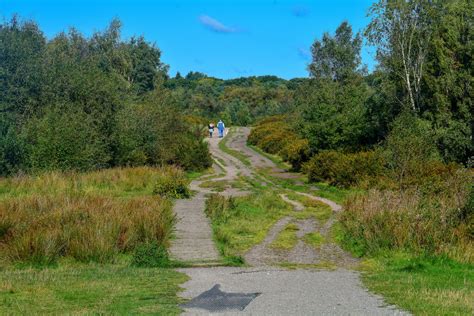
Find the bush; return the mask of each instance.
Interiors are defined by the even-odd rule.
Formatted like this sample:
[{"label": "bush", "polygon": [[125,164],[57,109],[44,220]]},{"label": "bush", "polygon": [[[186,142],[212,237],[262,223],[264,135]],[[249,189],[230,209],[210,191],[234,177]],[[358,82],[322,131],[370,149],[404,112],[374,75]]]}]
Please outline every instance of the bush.
[{"label": "bush", "polygon": [[292,171],[299,171],[302,167],[305,162],[309,160],[309,142],[304,139],[295,139],[289,143],[282,149],[281,148],[280,154],[283,160],[289,162],[292,166]]},{"label": "bush", "polygon": [[31,119],[23,130],[23,136],[27,142],[26,151],[28,155],[27,163],[31,169],[35,171],[46,170],[78,170],[82,171],[91,170],[102,168],[109,166],[111,158],[105,138],[100,132],[95,124],[92,116],[86,114],[80,110],[73,109],[61,110],[58,108],[49,108],[41,118]]},{"label": "bush", "polygon": [[167,161],[167,163],[177,165],[187,170],[193,170],[197,171],[206,169],[212,166],[212,159],[208,147],[208,143],[204,141],[199,127],[195,127],[194,131],[190,131],[181,134],[177,134],[174,140],[173,147],[176,152],[175,157]]},{"label": "bush", "polygon": [[170,267],[170,262],[168,252],[166,248],[162,245],[159,245],[156,241],[151,243],[145,243],[140,245],[136,247],[133,253],[132,264],[133,266],[142,267]]},{"label": "bush", "polygon": [[307,140],[301,138],[294,132],[292,124],[288,123],[291,119],[286,116],[274,116],[260,121],[252,130],[248,138],[248,143],[257,146],[267,153],[274,154],[281,156],[283,160],[291,163],[293,171],[299,171],[302,165],[309,157],[309,144]]},{"label": "bush", "polygon": [[411,185],[411,183],[422,175],[426,165],[432,162],[441,161],[437,150],[434,135],[429,122],[418,118],[410,113],[403,113],[393,122],[393,127],[386,140],[385,147],[385,153],[388,170],[389,175],[397,182],[398,186],[402,188]]},{"label": "bush", "polygon": [[168,167],[163,175],[159,176],[154,185],[153,193],[159,195],[163,197],[169,197],[178,199],[183,198],[187,198],[190,196],[190,192],[188,188],[189,182],[185,175],[183,171],[175,167]]},{"label": "bush", "polygon": [[150,101],[139,104],[125,106],[117,115],[118,121],[115,136],[118,146],[117,162],[121,165],[129,165],[136,166],[145,164],[152,165],[172,164],[177,165],[187,170],[201,170],[210,167],[212,160],[200,125],[192,125],[193,119],[186,118],[169,108],[169,97],[165,91],[155,91],[156,98]]},{"label": "bush", "polygon": [[349,187],[359,185],[363,183],[372,183],[378,180],[377,178],[383,175],[384,171],[384,161],[382,155],[377,151],[373,151],[353,153],[344,153],[336,151],[323,151],[310,159],[304,166],[304,170],[308,175],[309,182],[326,182],[332,185],[343,187]]}]

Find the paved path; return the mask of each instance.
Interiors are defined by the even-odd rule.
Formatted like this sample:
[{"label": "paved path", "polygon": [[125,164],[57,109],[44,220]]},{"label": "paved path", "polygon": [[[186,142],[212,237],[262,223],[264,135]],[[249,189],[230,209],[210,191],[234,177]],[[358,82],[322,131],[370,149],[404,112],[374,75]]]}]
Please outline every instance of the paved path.
[{"label": "paved path", "polygon": [[209,219],[204,215],[205,201],[205,194],[200,192],[190,199],[186,200],[177,200],[174,207],[174,211],[177,217],[177,221],[175,233],[176,238],[172,242],[170,250],[172,258],[182,261],[196,263],[214,262],[219,260],[219,255],[213,240]]},{"label": "paved path", "polygon": [[[220,285],[222,291],[233,293],[261,293],[248,304],[243,311],[223,309],[215,314],[224,315],[401,315],[401,312],[390,306],[386,306],[381,298],[368,292],[363,288],[356,272],[346,270],[328,271],[294,270],[286,270],[271,268],[241,268],[221,267],[217,268],[203,268],[179,269],[192,278],[184,285],[186,289],[182,296],[191,299],[208,290],[216,284]],[[183,315],[210,315],[209,311],[201,309],[187,309]]]},{"label": "paved path", "polygon": [[[212,237],[212,232],[209,220],[204,213],[205,208],[206,194],[215,193],[214,191],[200,187],[200,184],[208,177],[202,177],[205,178],[192,181],[190,187],[196,194],[190,199],[181,199],[176,201],[173,209],[177,218],[177,222],[175,230],[175,237],[172,241],[170,251],[171,257],[180,261],[196,264],[213,264],[218,263],[220,258]],[[218,144],[222,139],[215,137],[209,140],[209,145],[212,156],[218,161],[215,165],[220,166],[215,169],[217,174],[224,172],[223,175],[212,177],[212,180],[225,181],[229,181],[237,179],[240,175],[247,176],[252,176],[252,172],[239,160],[219,150]],[[231,188],[227,188],[223,195],[231,196],[237,196],[249,193],[247,192]],[[220,161],[224,162],[225,166],[218,162]],[[224,168],[226,170],[218,170]]]},{"label": "paved path", "polygon": [[[251,268],[213,267],[178,269],[190,277],[189,281],[182,285],[185,291],[180,295],[187,299],[193,299],[185,309],[184,315],[207,315],[211,314],[228,315],[399,315],[403,313],[395,308],[385,305],[382,298],[368,292],[362,285],[357,272],[342,268],[332,271],[300,269],[296,270],[283,270],[270,265],[288,261],[299,263],[317,262],[325,252],[330,255],[338,256],[339,247],[321,248],[321,252],[315,252],[300,240],[290,253],[279,254],[269,250],[269,244],[287,224],[293,221],[300,228],[298,238],[315,229],[326,235],[335,218],[333,216],[324,225],[320,225],[312,219],[296,221],[293,217],[289,216],[281,219],[272,227],[264,241],[248,252],[245,257]],[[177,200],[175,211],[179,219],[177,226],[177,237],[171,249],[172,255],[186,261],[202,262],[218,260],[218,254],[213,244],[209,222],[204,215],[205,194],[212,191],[198,187],[204,180],[195,180],[190,187],[199,192],[192,200]],[[214,158],[226,165],[217,171],[226,173],[214,180],[235,180],[240,176],[255,177],[254,165],[259,168],[271,168],[272,172],[285,178],[292,178],[270,160],[247,147],[245,141],[249,132],[247,128],[239,128],[228,139],[228,146],[245,154],[252,163],[252,167],[245,166],[240,160],[219,150],[217,139],[210,139],[210,149]],[[302,195],[318,200],[329,205],[334,213],[341,211],[341,207],[332,201],[307,194]],[[301,211],[305,208],[300,202],[292,200],[283,194],[282,199],[293,206],[296,212]],[[222,194],[227,195],[240,195],[248,193],[228,188]]]}]

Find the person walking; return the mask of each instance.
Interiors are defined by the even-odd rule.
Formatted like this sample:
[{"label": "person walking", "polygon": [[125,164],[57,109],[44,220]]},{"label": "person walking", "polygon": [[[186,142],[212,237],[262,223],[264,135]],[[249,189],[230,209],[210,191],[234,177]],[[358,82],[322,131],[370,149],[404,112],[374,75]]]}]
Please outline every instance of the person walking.
[{"label": "person walking", "polygon": [[212,123],[209,123],[208,127],[209,131],[209,137],[212,138],[213,136],[214,129],[215,127],[214,123],[210,122]]},{"label": "person walking", "polygon": [[225,127],[225,125],[222,120],[219,120],[219,121],[217,125],[218,130],[219,134],[219,138],[220,138],[224,137]]}]

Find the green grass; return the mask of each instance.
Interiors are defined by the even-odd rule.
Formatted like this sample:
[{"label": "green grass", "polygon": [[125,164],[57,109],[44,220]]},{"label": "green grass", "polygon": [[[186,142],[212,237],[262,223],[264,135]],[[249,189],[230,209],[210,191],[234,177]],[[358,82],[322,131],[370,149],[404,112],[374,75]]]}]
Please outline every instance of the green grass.
[{"label": "green grass", "polygon": [[314,248],[318,249],[325,241],[324,237],[318,232],[307,233],[303,238],[303,241]]},{"label": "green grass", "polygon": [[[396,305],[403,309],[411,312],[416,315],[472,315],[474,311],[474,266],[469,264],[462,264],[449,259],[439,258],[429,258],[412,254],[387,251],[385,253],[365,258],[361,266],[364,284],[372,291],[383,296],[387,303]],[[332,226],[329,238],[342,246],[357,256],[361,256],[363,252],[358,244],[351,241],[344,233],[342,225],[337,222]]]},{"label": "green grass", "polygon": [[287,195],[291,200],[298,201],[306,207],[303,211],[295,212],[292,214],[295,218],[300,219],[307,219],[313,217],[318,220],[321,224],[325,224],[330,217],[332,216],[333,212],[331,208],[327,205],[319,201],[312,199],[308,197],[297,194],[296,193],[288,192]]},{"label": "green grass", "polygon": [[187,280],[187,276],[170,269],[135,268],[116,265],[78,265],[76,266],[66,266],[53,269],[49,268],[40,270],[36,269],[8,269],[0,271],[0,315],[21,314],[25,315],[44,314],[108,314],[112,315],[143,314],[178,315],[180,311],[178,304],[183,301],[176,295],[181,290],[179,285]]},{"label": "green grass", "polygon": [[270,247],[278,249],[289,250],[293,249],[296,244],[297,244],[298,240],[296,233],[299,229],[297,225],[293,223],[290,223],[279,233],[277,237],[270,245]]},{"label": "green grass", "polygon": [[[248,196],[234,198],[228,207],[218,215],[211,216],[214,238],[222,255],[226,258],[239,258],[254,246],[263,241],[271,227],[281,218],[293,210],[290,206],[281,200],[274,191],[264,191],[252,194]],[[207,207],[218,207],[212,201],[212,196],[210,201],[208,201]]]},{"label": "green grass", "polygon": [[383,257],[367,260],[364,265],[363,282],[371,291],[383,295],[388,303],[396,305],[417,315],[474,315],[474,265],[462,264],[449,260],[424,258],[405,254],[388,253]]},{"label": "green grass", "polygon": [[215,170],[212,168],[208,168],[208,169],[201,171],[190,171],[186,172],[186,178],[192,181],[200,178],[213,177],[217,176]]}]

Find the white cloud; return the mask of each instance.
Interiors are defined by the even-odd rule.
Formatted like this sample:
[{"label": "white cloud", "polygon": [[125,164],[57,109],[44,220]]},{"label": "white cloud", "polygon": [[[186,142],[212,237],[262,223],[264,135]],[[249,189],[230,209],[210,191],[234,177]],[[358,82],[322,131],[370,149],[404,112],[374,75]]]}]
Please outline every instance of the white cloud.
[{"label": "white cloud", "polygon": [[200,23],[210,30],[217,33],[234,33],[239,31],[235,28],[231,27],[225,25],[219,21],[209,16],[205,15],[201,15],[199,18]]}]

